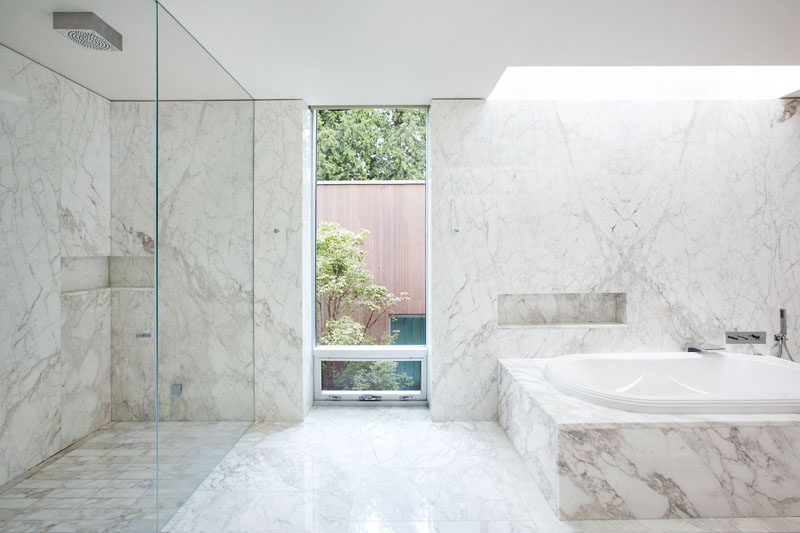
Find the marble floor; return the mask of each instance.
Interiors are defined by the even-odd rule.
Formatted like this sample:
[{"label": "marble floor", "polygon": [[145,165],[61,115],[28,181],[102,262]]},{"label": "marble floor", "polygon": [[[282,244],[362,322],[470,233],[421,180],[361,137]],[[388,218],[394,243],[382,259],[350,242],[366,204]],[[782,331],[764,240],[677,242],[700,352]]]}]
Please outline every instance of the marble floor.
[{"label": "marble floor", "polygon": [[504,532],[597,532],[800,531],[800,518],[606,521],[559,522],[543,498],[497,422],[433,423],[426,408],[402,407],[331,407],[315,407],[303,423],[253,425],[162,530],[170,532],[266,531],[439,533]]},{"label": "marble floor", "polygon": [[[232,422],[163,422],[159,424],[159,448],[155,448],[155,424],[148,423],[118,422],[106,425],[74,448],[37,468],[26,478],[0,492],[0,532],[155,532],[170,519],[248,427],[250,423]],[[158,453],[158,499],[156,499],[156,453]]]},{"label": "marble floor", "polygon": [[160,423],[158,499],[156,503],[153,424],[116,423],[106,426],[77,447],[0,494],[0,532],[49,531],[221,532],[225,531],[454,533],[573,532],[713,532],[800,531],[800,518],[607,521],[559,522],[541,495],[497,422],[432,423],[428,409],[413,407],[315,407],[304,423],[256,424],[243,433],[247,423]]}]

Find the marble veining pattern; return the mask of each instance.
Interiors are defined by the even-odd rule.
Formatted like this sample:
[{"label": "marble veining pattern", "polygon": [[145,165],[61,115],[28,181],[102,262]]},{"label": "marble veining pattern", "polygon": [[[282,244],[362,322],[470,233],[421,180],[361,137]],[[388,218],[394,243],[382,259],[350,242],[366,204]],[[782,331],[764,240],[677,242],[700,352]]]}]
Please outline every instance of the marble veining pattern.
[{"label": "marble veining pattern", "polygon": [[110,295],[107,288],[70,294],[64,294],[61,301],[62,383],[62,407],[61,412],[60,449],[68,446],[109,422],[111,418],[111,328]]},{"label": "marble veining pattern", "polygon": [[109,258],[104,256],[92,257],[61,257],[61,292],[101,288],[109,286]]},{"label": "marble veining pattern", "polygon": [[[791,101],[710,102],[497,102],[435,100],[431,107],[432,259],[432,346],[434,361],[431,406],[436,419],[481,419],[496,416],[497,358],[552,357],[569,353],[680,350],[690,343],[722,344],[726,330],[766,330],[769,339],[778,327],[778,307],[800,310],[800,288],[793,273],[800,238],[795,207],[800,197],[800,117],[784,111]],[[497,328],[496,294],[595,293],[627,293],[627,327]],[[769,353],[772,344],[736,347],[749,352]],[[800,312],[790,312],[790,332],[799,330]]]},{"label": "marble veining pattern", "polygon": [[310,259],[303,255],[303,236],[302,199],[304,195],[304,137],[309,110],[302,101],[255,102],[255,201],[254,291],[255,305],[255,387],[257,420],[302,420],[307,409],[303,398],[306,368],[304,360],[310,339],[303,339],[303,307],[308,305],[302,289],[303,262]]},{"label": "marble veining pattern", "polygon": [[[160,424],[158,435],[160,445],[155,446],[156,433],[154,423],[111,422],[93,434],[83,443],[0,493],[0,532],[19,533],[25,531],[65,531],[86,533],[101,532],[123,532],[140,533],[159,530],[188,498],[203,479],[237,440],[249,424],[238,422],[165,422]],[[156,451],[158,455],[158,496],[156,496]]]},{"label": "marble veining pattern", "polygon": [[735,415],[662,415],[631,413],[592,404],[561,393],[547,383],[542,372],[545,361],[529,360],[502,360],[500,364],[500,422],[549,504],[564,519],[604,519],[791,516],[800,515],[800,460],[800,415],[786,414]]},{"label": "marble veining pattern", "polygon": [[388,407],[368,408],[314,407],[302,423],[253,424],[162,530],[172,532],[280,531],[347,532],[526,532],[557,533],[568,532],[793,531],[800,527],[800,518],[738,519],[604,520],[558,521],[497,422],[432,422],[427,408]]},{"label": "marble veining pattern", "polygon": [[491,167],[489,162],[492,115],[481,111],[482,104],[473,101],[462,104],[437,103],[431,107],[430,121],[431,163],[431,274],[430,337],[432,368],[431,411],[435,420],[457,420],[464,419],[493,420],[497,417],[496,399],[497,391],[496,368],[497,354],[496,315],[498,290],[495,275],[498,240],[497,225],[497,206],[493,192]]},{"label": "marble veining pattern", "polygon": [[59,218],[60,189],[59,170],[60,141],[59,137],[61,81],[55,74],[0,45],[0,79],[4,80],[0,97],[0,279],[3,289],[0,310],[0,454],[0,484],[20,474],[57,450],[61,442],[59,421],[61,416],[60,289],[60,259],[61,240]]},{"label": "marble veining pattern", "polygon": [[110,147],[111,173],[110,254],[116,256],[152,257],[155,252],[155,200],[154,196],[155,180],[154,154],[155,146],[154,128],[155,120],[155,104],[151,102],[112,102],[110,113],[111,142]]},{"label": "marble veining pattern", "polygon": [[154,421],[156,409],[156,393],[155,388],[156,370],[155,338],[136,336],[142,333],[155,333],[155,289],[135,289],[115,288],[110,290],[111,322],[111,409],[112,421]]},{"label": "marble veining pattern", "polygon": [[61,89],[61,148],[60,152],[61,190],[60,216],[61,220],[62,255],[66,257],[85,256],[110,256],[110,171],[110,101],[74,83],[64,80],[60,83]]},{"label": "marble veining pattern", "polygon": [[113,256],[109,258],[109,282],[112,287],[143,287],[155,288],[155,264],[154,257],[139,257],[135,256],[129,257],[121,257]]},{"label": "marble veining pattern", "polygon": [[[165,420],[253,420],[253,169],[252,164],[253,102],[221,102],[164,102],[159,105],[159,265],[159,379],[160,415]],[[172,383],[183,384],[181,396],[170,395]]]},{"label": "marble veining pattern", "polygon": [[551,325],[601,323],[611,324],[613,323],[624,324],[627,304],[625,295],[617,293],[548,293],[546,294],[500,294],[498,298],[498,325],[522,325]]}]

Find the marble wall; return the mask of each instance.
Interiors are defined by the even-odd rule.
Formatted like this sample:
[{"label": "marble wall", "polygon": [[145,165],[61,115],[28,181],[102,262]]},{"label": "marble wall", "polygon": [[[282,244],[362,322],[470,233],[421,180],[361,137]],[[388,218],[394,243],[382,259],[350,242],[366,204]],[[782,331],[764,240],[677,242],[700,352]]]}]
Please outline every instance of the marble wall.
[{"label": "marble wall", "polygon": [[0,375],[4,377],[0,381],[0,484],[21,473],[57,450],[60,443],[61,387],[60,304],[60,253],[61,245],[59,215],[60,190],[59,167],[60,78],[51,72],[0,46],[0,192],[0,277],[3,287],[0,311]]},{"label": "marble wall", "polygon": [[[436,419],[494,419],[497,415],[497,358],[548,357],[575,352],[683,350],[688,343],[722,344],[725,330],[767,330],[769,339],[778,327],[778,307],[788,308],[793,351],[800,352],[795,333],[800,325],[800,284],[796,272],[800,242],[800,219],[795,208],[800,198],[800,127],[796,101],[722,102],[490,102],[475,100],[434,100],[431,109],[431,293],[432,411]],[[595,293],[627,293],[627,326],[597,325],[582,327],[497,327],[498,294]],[[737,351],[767,353],[772,345],[737,346]]]},{"label": "marble wall", "polygon": [[153,257],[155,250],[155,169],[154,160],[155,140],[154,136],[155,106],[154,102],[112,102],[111,107],[111,120],[110,125],[111,137],[110,152],[111,170],[110,255],[132,257]]},{"label": "marble wall", "polygon": [[61,145],[60,158],[61,180],[61,203],[60,207],[62,251],[63,257],[110,256],[110,183],[111,163],[109,155],[110,149],[110,102],[104,98],[64,79],[61,84]]},{"label": "marble wall", "polygon": [[66,447],[107,423],[111,420],[111,328],[110,295],[108,288],[64,293],[61,300],[62,382],[60,449]]},{"label": "marble wall", "polygon": [[[253,420],[253,103],[245,101],[215,102],[164,102],[159,104],[158,278],[159,290],[159,411],[162,420]],[[183,384],[180,396],[171,394],[171,384]]]},{"label": "marble wall", "polygon": [[303,281],[304,262],[310,257],[304,254],[303,236],[310,219],[304,216],[303,199],[307,195],[310,176],[310,159],[306,157],[310,144],[310,112],[303,100],[291,101],[263,101],[255,103],[255,136],[254,140],[255,188],[254,268],[255,276],[255,407],[257,420],[302,420],[311,406],[311,337],[304,336],[304,307],[309,307]]},{"label": "marble wall", "polygon": [[[62,299],[62,258],[68,272],[77,263],[101,264],[109,249],[109,102],[87,90],[0,45],[0,225],[0,278],[4,287],[0,309],[0,376],[0,485],[95,429],[108,419],[109,355],[107,347],[108,297],[100,293],[69,294]],[[67,285],[80,282],[79,277],[68,276]]]},{"label": "marble wall", "polygon": [[156,394],[155,390],[156,374],[155,337],[137,337],[138,334],[154,333],[155,329],[155,290],[144,288],[113,288],[110,292],[111,320],[110,345],[111,363],[111,416],[113,421],[155,421],[156,405]]}]

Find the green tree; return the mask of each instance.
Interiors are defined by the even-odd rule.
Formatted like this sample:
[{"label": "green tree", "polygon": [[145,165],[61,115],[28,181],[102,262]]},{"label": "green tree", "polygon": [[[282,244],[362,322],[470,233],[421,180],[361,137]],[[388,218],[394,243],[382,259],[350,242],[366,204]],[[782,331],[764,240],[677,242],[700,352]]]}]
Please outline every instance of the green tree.
[{"label": "green tree", "polygon": [[317,114],[317,180],[323,181],[376,180],[425,180],[426,134],[425,111],[420,109],[382,109],[319,110]]},{"label": "green tree", "polygon": [[[361,248],[369,231],[363,230],[357,234],[346,229],[334,222],[322,222],[318,231],[316,247],[317,257],[316,273],[317,289],[316,302],[317,306],[318,338],[320,344],[340,344],[344,345],[375,344],[376,339],[366,334],[367,330],[385,316],[398,304],[409,299],[407,293],[393,294],[384,286],[373,283],[374,279],[365,262],[366,252]],[[396,333],[383,335],[380,343],[391,344]]]},{"label": "green tree", "polygon": [[381,390],[385,391],[404,390],[410,390],[414,384],[414,379],[403,372],[398,372],[398,363],[394,361],[323,361],[322,366],[323,388],[327,390]]}]

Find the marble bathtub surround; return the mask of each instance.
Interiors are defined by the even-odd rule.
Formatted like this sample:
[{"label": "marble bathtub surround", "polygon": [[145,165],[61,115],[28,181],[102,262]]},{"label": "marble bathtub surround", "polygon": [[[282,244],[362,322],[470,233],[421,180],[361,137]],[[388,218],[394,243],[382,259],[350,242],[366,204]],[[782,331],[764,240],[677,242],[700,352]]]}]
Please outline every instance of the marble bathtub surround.
[{"label": "marble bathtub surround", "polygon": [[255,103],[255,200],[254,286],[255,304],[255,412],[256,420],[302,420],[311,406],[313,386],[311,344],[313,340],[313,297],[308,294],[314,282],[307,283],[312,256],[313,238],[310,215],[311,137],[310,111],[303,101],[267,101]]},{"label": "marble bathtub surround", "polygon": [[61,293],[72,291],[101,288],[109,286],[109,258],[101,256],[93,257],[61,257]]},{"label": "marble bathtub surround", "polygon": [[626,317],[627,299],[625,294],[617,293],[547,293],[543,294],[498,294],[498,326],[505,326],[577,324],[624,324]]},{"label": "marble bathtub surround", "polygon": [[154,257],[127,257],[111,256],[109,259],[109,283],[111,287],[155,288],[155,261]]},{"label": "marble bathtub surround", "polygon": [[[800,202],[800,116],[785,112],[795,101],[697,102],[517,102],[434,100],[431,106],[431,264],[432,384],[430,402],[435,420],[492,419],[497,416],[497,359],[547,357],[571,353],[683,350],[688,343],[723,344],[725,330],[766,330],[769,338],[778,328],[778,308],[800,309],[800,287],[794,271],[798,234],[796,205]],[[549,293],[627,293],[626,327],[595,325],[549,328],[498,327],[498,295]],[[773,345],[742,345],[745,352],[768,353]],[[800,331],[800,313],[790,313],[789,331]]]},{"label": "marble bathtub surround", "polygon": [[736,415],[709,414],[663,415],[626,412],[585,402],[556,390],[543,377],[543,360],[501,360],[500,365],[500,423],[548,502],[561,519],[600,519],[799,516],[800,505],[796,497],[800,490],[800,414]]}]

